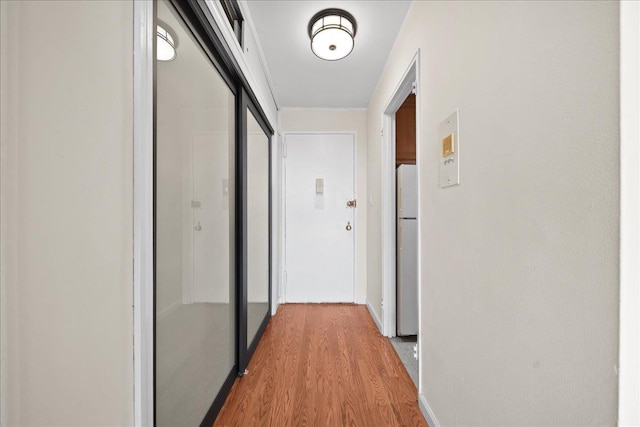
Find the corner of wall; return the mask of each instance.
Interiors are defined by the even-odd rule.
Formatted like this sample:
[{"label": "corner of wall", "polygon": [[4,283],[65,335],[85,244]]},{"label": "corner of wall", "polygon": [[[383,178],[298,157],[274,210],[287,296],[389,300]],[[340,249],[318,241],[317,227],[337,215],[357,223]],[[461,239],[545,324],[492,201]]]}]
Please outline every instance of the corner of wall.
[{"label": "corner of wall", "polygon": [[366,300],[365,305],[366,303],[366,306],[381,334],[383,334],[383,330],[381,321],[379,317],[375,311],[370,304],[368,300]]},{"label": "corner of wall", "polygon": [[429,427],[440,427],[440,424],[437,419],[433,411],[428,403],[424,394],[420,393],[418,397],[418,401],[419,407],[422,413],[426,420]]}]

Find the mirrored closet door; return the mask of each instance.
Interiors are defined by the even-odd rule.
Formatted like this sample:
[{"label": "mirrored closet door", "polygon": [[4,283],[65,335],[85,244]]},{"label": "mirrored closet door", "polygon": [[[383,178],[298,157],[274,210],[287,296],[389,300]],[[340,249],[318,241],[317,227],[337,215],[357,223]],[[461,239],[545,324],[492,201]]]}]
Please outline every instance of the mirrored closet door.
[{"label": "mirrored closet door", "polygon": [[235,216],[236,202],[235,195],[236,97],[171,4],[161,1],[157,3],[157,24],[174,46],[175,51],[156,60],[156,126],[155,245],[156,249],[155,272],[155,393],[157,426],[200,425],[230,374],[236,370],[236,348]]}]

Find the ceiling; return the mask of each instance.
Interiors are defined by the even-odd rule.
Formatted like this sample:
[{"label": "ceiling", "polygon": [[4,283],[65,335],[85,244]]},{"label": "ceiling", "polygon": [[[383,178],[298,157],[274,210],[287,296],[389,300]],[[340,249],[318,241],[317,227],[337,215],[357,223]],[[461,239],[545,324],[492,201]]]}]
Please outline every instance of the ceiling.
[{"label": "ceiling", "polygon": [[[328,0],[274,1],[248,0],[246,3],[264,54],[279,108],[294,107],[317,108],[367,108],[393,44],[411,3],[406,0],[368,0],[334,1]],[[324,61],[312,54],[307,28],[310,19],[317,11],[334,7],[344,9],[352,14],[358,23],[353,52],[344,59],[337,61]]]}]

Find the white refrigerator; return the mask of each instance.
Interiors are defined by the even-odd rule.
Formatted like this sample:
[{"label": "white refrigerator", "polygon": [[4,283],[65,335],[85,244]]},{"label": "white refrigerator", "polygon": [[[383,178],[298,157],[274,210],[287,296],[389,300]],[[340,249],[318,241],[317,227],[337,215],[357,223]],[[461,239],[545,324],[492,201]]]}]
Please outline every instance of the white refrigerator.
[{"label": "white refrigerator", "polygon": [[396,296],[397,308],[397,336],[418,335],[418,303],[417,272],[418,268],[417,251],[417,241],[418,237],[417,220],[418,209],[417,204],[418,193],[417,184],[417,171],[415,165],[400,165],[397,169],[397,257],[396,268],[397,274],[396,278],[397,288]]}]

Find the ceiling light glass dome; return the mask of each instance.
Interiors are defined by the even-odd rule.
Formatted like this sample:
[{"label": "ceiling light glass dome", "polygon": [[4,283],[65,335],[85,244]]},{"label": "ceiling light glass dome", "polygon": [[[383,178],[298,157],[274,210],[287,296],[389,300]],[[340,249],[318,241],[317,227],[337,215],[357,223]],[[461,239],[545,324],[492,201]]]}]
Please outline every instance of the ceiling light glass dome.
[{"label": "ceiling light glass dome", "polygon": [[166,24],[157,25],[157,42],[156,40],[157,48],[157,60],[162,61],[173,61],[176,57],[176,44],[172,35],[169,31],[165,28]]},{"label": "ceiling light glass dome", "polygon": [[341,59],[349,55],[353,49],[357,25],[353,16],[349,13],[341,9],[326,9],[317,13],[310,21],[308,27],[308,33],[311,40],[311,48],[314,54],[322,59],[332,61]]}]

